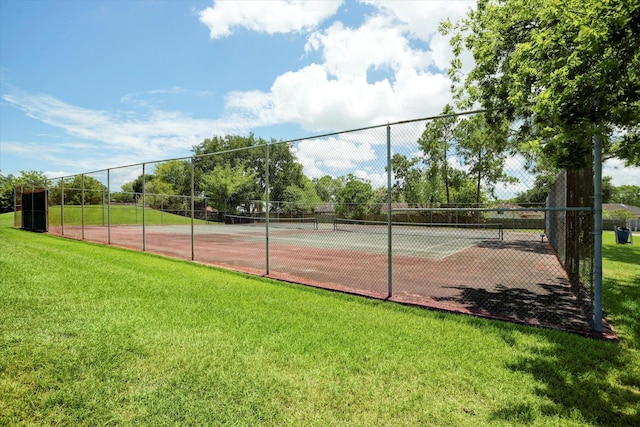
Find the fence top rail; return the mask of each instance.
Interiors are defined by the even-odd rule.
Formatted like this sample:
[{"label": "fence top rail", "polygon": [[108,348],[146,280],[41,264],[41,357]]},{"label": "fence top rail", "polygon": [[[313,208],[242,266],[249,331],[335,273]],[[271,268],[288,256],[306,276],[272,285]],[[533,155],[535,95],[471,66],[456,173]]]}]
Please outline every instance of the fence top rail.
[{"label": "fence top rail", "polygon": [[333,132],[292,139],[276,141],[266,141],[267,144],[250,147],[244,147],[199,155],[194,155],[142,162],[126,165],[117,166],[93,171],[49,178],[50,181],[74,177],[81,175],[88,175],[139,166],[155,163],[161,163],[176,160],[190,160],[193,162],[195,159],[255,148],[274,145],[299,142],[312,139],[316,139],[348,133],[411,123],[432,120],[491,112],[508,110],[514,107],[508,105],[492,108],[471,110],[467,111],[447,114],[443,114],[419,118],[386,123],[353,129]]},{"label": "fence top rail", "polygon": [[474,208],[468,207],[470,208],[392,208],[390,212],[470,212],[468,211],[477,212],[563,212],[567,211],[578,212],[590,212],[594,209],[590,207],[575,207],[553,208],[546,207],[532,208]]}]

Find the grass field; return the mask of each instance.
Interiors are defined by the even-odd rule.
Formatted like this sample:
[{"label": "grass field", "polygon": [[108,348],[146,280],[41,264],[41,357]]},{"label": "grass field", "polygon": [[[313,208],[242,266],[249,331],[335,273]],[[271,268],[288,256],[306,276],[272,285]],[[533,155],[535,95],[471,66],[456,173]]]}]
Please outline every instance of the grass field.
[{"label": "grass field", "polygon": [[469,426],[488,425],[619,426],[640,424],[640,245],[614,245],[612,233],[605,234],[604,303],[606,314],[622,338],[618,344],[589,339],[567,333],[426,310],[271,281],[153,255],[11,229],[12,215],[0,215],[0,425],[226,425],[249,426],[406,425]]},{"label": "grass field", "polygon": [[[142,224],[142,207],[134,205],[114,205],[110,206],[110,215],[106,205],[85,205],[84,210],[84,220],[86,225],[107,225],[109,214],[111,224],[126,225]],[[169,225],[190,224],[191,218],[154,209],[146,208],[144,214],[144,220],[147,225]],[[78,205],[65,205],[64,214],[65,225],[82,225],[82,207]],[[51,206],[49,209],[49,221],[51,225],[60,225],[62,214],[60,206]],[[205,221],[196,219],[194,223],[205,223]]]}]

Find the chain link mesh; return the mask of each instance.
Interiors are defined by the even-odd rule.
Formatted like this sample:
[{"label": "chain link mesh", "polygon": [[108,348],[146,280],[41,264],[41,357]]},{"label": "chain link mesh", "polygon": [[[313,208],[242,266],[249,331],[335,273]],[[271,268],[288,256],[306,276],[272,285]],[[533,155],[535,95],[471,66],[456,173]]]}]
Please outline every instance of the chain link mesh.
[{"label": "chain link mesh", "polygon": [[[141,164],[52,180],[49,193],[50,231],[57,234],[173,256],[303,284],[435,308],[574,330],[590,329],[593,273],[593,239],[592,186],[579,184],[592,179],[590,170],[562,172],[542,186],[542,175],[527,167],[527,159],[515,151],[506,137],[486,131],[475,119],[452,116],[433,120],[411,121],[285,142],[233,137],[206,139],[192,157]],[[534,188],[541,190],[531,201],[523,197]]]}]

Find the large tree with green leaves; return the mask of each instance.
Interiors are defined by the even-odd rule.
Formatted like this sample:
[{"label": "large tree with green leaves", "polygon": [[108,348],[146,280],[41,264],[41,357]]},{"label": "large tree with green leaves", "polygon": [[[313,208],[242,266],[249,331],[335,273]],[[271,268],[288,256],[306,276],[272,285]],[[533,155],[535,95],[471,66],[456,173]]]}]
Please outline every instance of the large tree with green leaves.
[{"label": "large tree with green leaves", "polygon": [[229,161],[224,164],[215,164],[212,169],[204,173],[199,181],[199,186],[206,196],[211,198],[212,202],[212,207],[224,212],[234,211],[240,205],[248,200],[245,195],[247,191],[251,191],[255,184],[255,176],[253,172],[247,171],[240,163],[233,167]]},{"label": "large tree with green leaves", "polygon": [[300,188],[304,186],[303,180],[302,165],[298,163],[289,144],[283,143],[274,140],[268,141],[250,134],[249,136],[228,135],[223,137],[215,136],[194,147],[196,175],[196,190],[201,192],[200,184],[202,176],[212,171],[217,167],[224,167],[228,164],[231,171],[237,171],[238,167],[243,170],[245,175],[254,177],[253,185],[245,186],[238,198],[245,202],[264,199],[266,187],[266,145],[269,144],[269,182],[270,200],[283,200],[287,188],[293,185]]},{"label": "large tree with green leaves", "polygon": [[456,138],[455,132],[458,121],[458,117],[453,115],[453,107],[447,103],[442,112],[443,117],[427,122],[425,129],[418,142],[424,154],[424,161],[428,166],[430,170],[429,175],[435,180],[441,180],[444,184],[447,205],[451,203],[450,178],[450,174],[449,157]]},{"label": "large tree with green leaves", "polygon": [[507,136],[508,132],[504,122],[498,123],[487,123],[487,115],[479,114],[461,120],[456,129],[458,143],[457,152],[469,169],[469,176],[475,180],[476,186],[475,204],[479,206],[484,192],[494,195],[495,186],[498,182],[509,183],[517,182],[516,178],[508,176],[504,171],[505,160],[509,154]]},{"label": "large tree with green leaves", "polygon": [[365,219],[367,215],[371,213],[374,202],[375,193],[371,185],[368,181],[358,178],[352,174],[348,174],[345,185],[338,191],[337,200],[336,213],[344,218],[353,219]]},{"label": "large tree with green leaves", "polygon": [[[510,106],[505,116],[517,127],[520,145],[541,153],[559,167],[578,168],[589,162],[594,133],[603,136],[608,149],[629,164],[640,165],[640,2],[633,0],[479,0],[476,9],[470,11],[466,17],[455,24],[445,23],[440,28],[446,33],[451,33],[455,57],[451,70],[457,97],[470,105],[477,103],[486,108]],[[466,49],[473,54],[475,65],[469,74],[463,74],[462,54]]]},{"label": "large tree with green leaves", "polygon": [[345,182],[345,177],[333,177],[329,175],[326,175],[320,178],[314,178],[312,181],[315,186],[316,191],[318,195],[323,202],[332,202],[336,200],[339,190],[344,186]]},{"label": "large tree with green leaves", "polygon": [[191,194],[191,163],[187,160],[170,160],[157,165],[153,174],[155,180],[159,180],[170,185],[170,190],[164,189],[169,192],[165,194],[178,194],[187,196]]},{"label": "large tree with green leaves", "polygon": [[44,187],[48,188],[52,185],[50,181],[43,172],[33,170],[29,171],[20,170],[20,175],[16,176],[10,174],[5,176],[0,172],[0,213],[11,212],[14,210],[14,188],[19,185],[24,185],[26,190],[28,191],[33,187]]}]

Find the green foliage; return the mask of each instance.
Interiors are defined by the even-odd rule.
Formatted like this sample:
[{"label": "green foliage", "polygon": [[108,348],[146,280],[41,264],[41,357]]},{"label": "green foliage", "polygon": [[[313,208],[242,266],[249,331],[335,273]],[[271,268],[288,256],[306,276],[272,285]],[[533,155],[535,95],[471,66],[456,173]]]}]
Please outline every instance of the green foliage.
[{"label": "green foliage", "polygon": [[349,173],[345,184],[338,193],[337,200],[336,213],[343,218],[352,219],[365,219],[367,215],[371,213],[373,207],[375,194],[370,183],[360,179]]},{"label": "green foliage", "polygon": [[311,180],[303,176],[303,184],[302,188],[294,185],[288,186],[283,195],[284,209],[287,212],[296,213],[313,212],[322,202],[316,191],[316,187]]},{"label": "green foliage", "polygon": [[46,187],[50,186],[50,181],[42,172],[36,171],[27,171],[21,170],[19,176],[15,176],[11,174],[6,176],[0,173],[0,213],[13,212],[14,208],[14,188],[18,185],[25,185],[27,189],[34,187]]},{"label": "green foliage", "polygon": [[[430,180],[432,186],[441,179],[444,184],[447,204],[451,203],[449,163],[449,157],[456,140],[456,129],[459,120],[458,117],[452,116],[427,122],[425,129],[418,142],[424,154],[424,162],[428,165],[429,171],[426,173]],[[454,112],[452,107],[448,103],[442,111],[442,115],[452,114]],[[398,169],[402,172],[406,167]]]},{"label": "green foliage", "polygon": [[164,194],[170,194],[191,195],[191,165],[190,161],[184,160],[172,160],[158,164],[154,172],[154,179],[165,183],[169,185],[171,189],[170,192]]},{"label": "green foliage", "polygon": [[457,151],[469,168],[469,176],[474,177],[476,181],[476,204],[480,206],[483,190],[493,195],[495,184],[500,182],[507,183],[517,182],[517,179],[504,174],[504,163],[509,153],[507,141],[508,130],[505,122],[489,124],[487,115],[480,114],[463,119],[456,128],[458,142]]},{"label": "green foliage", "polygon": [[[453,34],[452,41],[455,57],[450,71],[456,86],[456,97],[466,105],[478,102],[485,108],[510,106],[507,116],[518,129],[517,140],[521,146],[541,147],[541,152],[557,167],[580,168],[590,160],[592,134],[600,134],[608,144],[614,132],[624,135],[615,154],[633,164],[640,164],[637,140],[640,115],[640,4],[635,0],[541,0],[533,2],[526,0],[482,0],[457,24],[444,23],[440,30]],[[461,56],[465,48],[473,54],[475,65],[469,75],[463,75]]]},{"label": "green foliage", "polygon": [[94,205],[106,203],[107,191],[107,187],[95,178],[85,175],[75,175],[72,180],[68,178],[63,181],[61,186],[59,183],[50,187],[49,192],[49,205],[60,205],[62,200],[61,192],[64,190],[64,205],[79,205],[83,204],[90,205]]},{"label": "green foliage", "polygon": [[209,171],[200,176],[200,188],[207,196],[213,198],[212,206],[220,211],[226,212],[233,211],[245,201],[247,192],[251,190],[256,181],[254,173],[248,172],[242,164],[238,164],[234,167],[228,162],[223,165],[216,165]]},{"label": "green foliage", "polygon": [[[194,161],[196,172],[196,192],[205,191],[205,187],[200,189],[201,177],[221,165],[226,168],[227,163],[235,175],[242,169],[245,177],[254,177],[253,185],[244,185],[241,191],[231,200],[221,199],[213,202],[219,206],[229,206],[233,208],[239,201],[246,202],[263,199],[266,189],[266,171],[265,162],[267,154],[267,141],[261,138],[256,138],[252,134],[247,137],[237,136],[214,137],[210,139],[206,139],[194,148]],[[303,182],[302,165],[298,163],[291,149],[290,145],[272,140],[268,143],[269,166],[269,182],[270,200],[283,200],[286,189],[292,185],[303,189]],[[224,197],[223,193],[218,194]]]},{"label": "green foliage", "polygon": [[627,220],[636,218],[636,215],[630,211],[625,209],[619,209],[612,211],[603,211],[603,218],[611,219],[615,219],[623,222],[624,224]]},{"label": "green foliage", "polygon": [[536,177],[532,188],[526,191],[520,193],[515,197],[515,202],[522,205],[531,204],[536,204],[541,205],[545,204],[550,189],[556,178],[556,171],[548,171],[548,172],[536,175]]},{"label": "green foliage", "polygon": [[631,206],[635,206],[640,207],[640,186],[632,185],[622,185],[614,188],[611,196],[610,203],[620,203],[625,204]]},{"label": "green foliage", "polygon": [[318,195],[323,202],[331,202],[336,200],[338,193],[345,183],[344,177],[335,178],[328,175],[326,175],[320,178],[314,178],[312,181],[314,184]]},{"label": "green foliage", "polygon": [[5,176],[0,172],[0,213],[11,212],[14,210],[14,176],[12,175]]},{"label": "green foliage", "polygon": [[423,175],[421,170],[417,166],[420,159],[416,157],[410,160],[404,155],[397,153],[391,157],[391,167],[394,180],[392,188],[392,202],[405,202],[412,206],[417,206],[423,200],[420,193],[420,188]]},{"label": "green foliage", "polygon": [[[425,204],[431,206],[471,203],[479,204],[494,193],[496,183],[514,182],[518,180],[504,173],[504,163],[509,153],[513,151],[508,142],[508,131],[506,122],[492,119],[487,114],[479,114],[466,119],[453,116],[440,118],[428,122],[418,142],[422,150],[424,169],[418,166],[419,157],[409,160],[403,155],[395,154],[390,162],[396,181],[394,187],[395,193],[401,194],[405,202],[415,205]],[[465,171],[451,166],[453,157],[464,167]],[[441,114],[446,115],[454,113],[452,107],[447,105]],[[470,182],[474,183],[474,190],[470,193]]]}]

